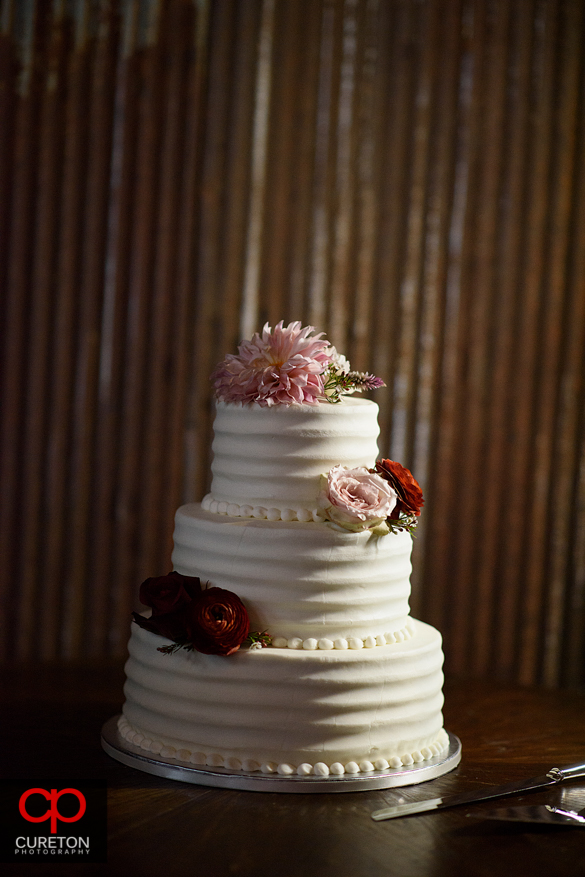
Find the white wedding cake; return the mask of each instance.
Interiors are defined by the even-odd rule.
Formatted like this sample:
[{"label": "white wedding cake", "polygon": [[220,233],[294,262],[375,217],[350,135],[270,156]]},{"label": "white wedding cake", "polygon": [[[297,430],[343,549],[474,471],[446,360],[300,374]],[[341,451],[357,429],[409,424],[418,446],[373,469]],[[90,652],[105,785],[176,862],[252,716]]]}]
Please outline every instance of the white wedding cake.
[{"label": "white wedding cake", "polygon": [[276,326],[240,345],[238,356],[228,356],[215,372],[216,403],[211,490],[201,503],[183,506],[176,512],[172,575],[146,580],[140,596],[151,612],[135,616],[130,639],[124,707],[118,730],[128,742],[165,759],[192,765],[301,776],[341,776],[412,765],[438,756],[449,743],[442,721],[443,656],[439,632],[409,615],[412,530],[419,514],[423,496],[411,473],[394,461],[377,460],[378,405],[347,393],[382,384],[372,376],[355,373],[322,337],[296,323]]}]

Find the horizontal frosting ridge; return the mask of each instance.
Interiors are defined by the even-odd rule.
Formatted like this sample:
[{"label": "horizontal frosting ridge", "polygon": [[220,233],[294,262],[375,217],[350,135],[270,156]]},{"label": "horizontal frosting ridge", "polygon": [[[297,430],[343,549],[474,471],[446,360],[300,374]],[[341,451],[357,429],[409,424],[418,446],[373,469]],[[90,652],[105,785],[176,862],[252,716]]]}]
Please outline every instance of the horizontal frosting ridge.
[{"label": "horizontal frosting ridge", "polygon": [[273,771],[286,764],[295,772],[303,765],[340,765],[347,771],[347,764],[397,760],[434,756],[431,745],[440,739],[442,724],[442,654],[440,634],[431,627],[411,618],[413,637],[400,643],[377,648],[342,652],[269,648],[241,651],[227,658],[183,651],[167,656],[156,649],[167,641],[133,624],[126,673],[124,716],[129,728],[127,735],[142,735],[142,742],[131,736],[124,738],[153,752],[189,751],[189,755],[176,756],[186,762],[230,766],[232,758],[244,764],[271,765]]},{"label": "horizontal frosting ridge", "polygon": [[184,506],[177,511],[174,537],[173,566],[181,574],[199,576],[202,581],[237,593],[246,606],[253,630],[269,632],[272,637],[329,640],[352,636],[362,639],[389,634],[405,629],[409,615],[410,582],[412,538],[405,532],[377,536],[370,531],[348,532],[328,523],[275,522],[219,516],[205,510],[198,504]]},{"label": "horizontal frosting ridge", "polygon": [[118,723],[119,733],[127,742],[146,751],[160,756],[164,759],[187,763],[199,767],[220,767],[238,771],[270,773],[276,773],[282,776],[322,776],[365,773],[409,766],[429,760],[441,754],[449,744],[448,734],[442,729],[433,740],[417,749],[393,756],[389,759],[377,758],[372,761],[366,758],[348,760],[345,764],[339,761],[328,764],[322,761],[293,764],[286,762],[278,763],[260,758],[225,756],[217,752],[186,748],[179,744],[179,748],[160,739],[154,739],[147,733],[133,727],[122,714]]},{"label": "horizontal frosting ridge", "polygon": [[378,406],[369,400],[346,397],[337,404],[314,406],[303,405],[267,408],[255,404],[243,406],[239,404],[217,402],[214,426],[211,494],[204,501],[209,510],[221,514],[277,520],[276,514],[295,515],[297,520],[310,520],[317,507],[320,475],[336,465],[350,466],[373,466],[377,455]]}]

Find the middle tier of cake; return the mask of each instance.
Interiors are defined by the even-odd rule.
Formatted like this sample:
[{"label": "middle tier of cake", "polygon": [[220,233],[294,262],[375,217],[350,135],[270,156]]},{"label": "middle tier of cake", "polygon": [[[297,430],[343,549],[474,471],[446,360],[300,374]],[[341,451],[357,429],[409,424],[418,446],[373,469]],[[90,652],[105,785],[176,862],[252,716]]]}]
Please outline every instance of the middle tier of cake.
[{"label": "middle tier of cake", "polygon": [[329,523],[268,521],[225,516],[206,511],[198,503],[181,507],[175,515],[173,568],[184,575],[198,576],[202,583],[227,589],[237,594],[246,606],[253,631],[268,631],[276,647],[315,649],[356,649],[373,647],[407,640],[412,634],[409,607],[412,537],[406,532],[378,534],[374,531],[349,532]]}]

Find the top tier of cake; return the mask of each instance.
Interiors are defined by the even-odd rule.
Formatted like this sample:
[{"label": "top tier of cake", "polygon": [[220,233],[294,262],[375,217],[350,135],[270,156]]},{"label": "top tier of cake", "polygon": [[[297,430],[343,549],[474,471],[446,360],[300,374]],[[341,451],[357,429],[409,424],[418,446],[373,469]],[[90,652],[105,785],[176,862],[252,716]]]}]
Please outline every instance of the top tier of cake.
[{"label": "top tier of cake", "polygon": [[256,404],[246,405],[218,402],[214,426],[213,455],[211,492],[203,499],[203,509],[234,516],[307,521],[320,519],[317,500],[320,488],[320,476],[336,465],[348,467],[373,466],[378,453],[377,438],[379,433],[377,404],[368,400],[346,396],[335,404],[262,407]]}]

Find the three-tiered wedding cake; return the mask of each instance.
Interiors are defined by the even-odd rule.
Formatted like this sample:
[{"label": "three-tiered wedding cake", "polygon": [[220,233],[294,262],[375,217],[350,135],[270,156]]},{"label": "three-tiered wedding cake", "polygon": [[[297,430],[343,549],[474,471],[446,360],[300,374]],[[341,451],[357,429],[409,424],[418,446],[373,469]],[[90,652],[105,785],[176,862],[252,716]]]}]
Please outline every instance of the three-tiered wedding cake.
[{"label": "three-tiered wedding cake", "polygon": [[357,774],[422,762],[442,753],[449,740],[442,723],[442,650],[439,632],[409,615],[412,533],[423,498],[409,471],[390,460],[377,461],[378,405],[345,393],[382,384],[370,375],[356,374],[324,339],[296,323],[269,329],[240,345],[238,356],[228,356],[214,374],[216,394],[211,491],[200,504],[185,505],[176,512],[172,575],[145,581],[140,594],[152,614],[135,615],[130,641],[124,707],[118,730],[129,743],[178,763],[299,776]]}]

